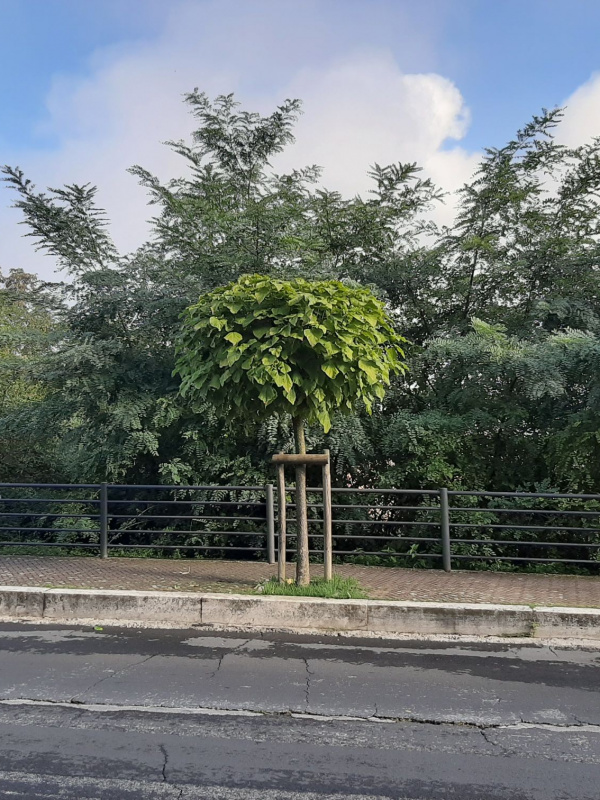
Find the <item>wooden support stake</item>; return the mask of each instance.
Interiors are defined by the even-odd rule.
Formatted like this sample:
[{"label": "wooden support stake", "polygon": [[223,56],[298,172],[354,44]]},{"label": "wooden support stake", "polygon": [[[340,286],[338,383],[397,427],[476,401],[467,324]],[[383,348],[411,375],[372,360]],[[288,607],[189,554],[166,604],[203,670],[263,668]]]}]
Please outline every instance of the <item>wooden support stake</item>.
[{"label": "wooden support stake", "polygon": [[323,492],[323,523],[324,545],[324,574],[325,580],[332,580],[332,508],[331,485],[331,475],[329,454],[329,450],[324,450],[328,460],[323,466],[322,472]]},{"label": "wooden support stake", "polygon": [[277,464],[278,482],[278,579],[280,583],[284,583],[286,579],[286,527],[286,498],[285,475],[285,468],[283,463]]}]

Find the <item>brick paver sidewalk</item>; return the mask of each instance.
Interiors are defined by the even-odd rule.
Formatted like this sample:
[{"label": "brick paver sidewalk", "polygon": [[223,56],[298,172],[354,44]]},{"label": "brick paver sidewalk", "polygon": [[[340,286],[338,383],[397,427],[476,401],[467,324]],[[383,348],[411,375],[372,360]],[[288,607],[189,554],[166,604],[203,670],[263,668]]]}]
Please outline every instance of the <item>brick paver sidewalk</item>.
[{"label": "brick paver sidewalk", "polygon": [[[276,574],[276,567],[265,563],[206,560],[172,560],[121,558],[102,559],[87,557],[76,558],[0,556],[0,585],[72,588],[217,592],[249,592],[260,581]],[[355,577],[373,599],[540,605],[576,607],[600,607],[600,577],[537,575],[457,571],[447,574],[441,571],[343,565],[333,568],[341,575]],[[312,576],[322,575],[322,566],[311,565]],[[288,575],[294,575],[294,565],[288,565]]]}]

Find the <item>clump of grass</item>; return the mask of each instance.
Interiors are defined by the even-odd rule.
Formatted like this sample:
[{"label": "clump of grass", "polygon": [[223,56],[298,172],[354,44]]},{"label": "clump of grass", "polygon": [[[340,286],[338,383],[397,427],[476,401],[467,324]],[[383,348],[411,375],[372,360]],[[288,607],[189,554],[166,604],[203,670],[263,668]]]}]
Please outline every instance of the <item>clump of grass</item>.
[{"label": "clump of grass", "polygon": [[277,595],[318,597],[334,599],[365,599],[369,596],[354,578],[345,578],[335,574],[330,582],[322,578],[315,578],[308,586],[298,586],[290,579],[285,583],[280,583],[275,577],[258,585],[256,592],[266,595]]}]

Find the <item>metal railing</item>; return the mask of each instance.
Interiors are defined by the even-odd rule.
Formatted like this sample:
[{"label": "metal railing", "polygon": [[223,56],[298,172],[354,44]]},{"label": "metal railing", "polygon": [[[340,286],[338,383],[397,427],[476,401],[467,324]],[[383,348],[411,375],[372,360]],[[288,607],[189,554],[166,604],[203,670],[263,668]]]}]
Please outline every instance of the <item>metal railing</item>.
[{"label": "metal railing", "polygon": [[[360,488],[333,488],[333,555],[339,560],[366,563],[389,563],[405,566],[439,566],[448,572],[454,567],[478,569],[485,565],[528,565],[561,564],[595,573],[600,567],[600,494],[583,494],[461,491],[442,488],[436,490]],[[322,503],[309,503],[310,525],[321,525]],[[310,530],[311,552],[322,553],[322,533]],[[291,531],[289,550],[294,553],[293,535]],[[321,493],[321,488],[309,488],[308,492]],[[289,502],[286,507],[293,512],[296,504]],[[288,516],[288,521],[293,527],[294,517]]]},{"label": "metal railing", "polygon": [[102,558],[131,551],[172,556],[187,552],[203,552],[230,558],[265,557],[272,564],[275,559],[273,486],[118,485],[114,484],[5,484],[0,484],[0,548],[60,548],[65,551],[96,550]]},{"label": "metal railing", "polygon": [[[492,564],[499,569],[562,564],[564,568],[597,574],[600,563],[600,494],[580,494],[462,491],[443,489],[333,488],[332,493],[333,556],[338,561],[406,566],[478,569]],[[217,486],[73,484],[0,484],[0,552],[40,552],[39,548],[53,548],[59,552],[107,555],[154,555],[169,556],[200,554],[217,558],[277,560],[275,529],[277,513],[272,486]],[[323,553],[322,512],[322,488],[308,489],[320,502],[309,502],[310,546],[315,559]],[[295,553],[292,487],[288,488],[288,554]]]}]

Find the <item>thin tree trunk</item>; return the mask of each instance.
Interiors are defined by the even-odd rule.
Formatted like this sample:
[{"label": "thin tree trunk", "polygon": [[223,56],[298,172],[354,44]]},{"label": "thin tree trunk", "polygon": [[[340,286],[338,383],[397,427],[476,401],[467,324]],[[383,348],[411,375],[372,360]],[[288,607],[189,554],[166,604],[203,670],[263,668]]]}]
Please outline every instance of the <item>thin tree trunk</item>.
[{"label": "thin tree trunk", "polygon": [[[480,249],[475,249],[469,283],[467,294],[465,300],[463,312],[463,319],[468,319],[472,296],[474,288],[475,278],[480,252]],[[484,230],[484,219],[483,212],[478,235],[480,240],[483,236]]]},{"label": "thin tree trunk", "polygon": [[463,319],[467,319],[469,313],[475,278],[479,255],[479,251],[477,249],[474,254],[469,283],[464,305],[463,314]]},{"label": "thin tree trunk", "polygon": [[[296,584],[301,585],[308,585],[310,581],[308,527],[306,492],[306,465],[297,465],[296,470],[296,508],[297,550]],[[293,420],[296,452],[300,454],[306,453],[306,448],[304,432],[304,419],[296,416]]]}]

